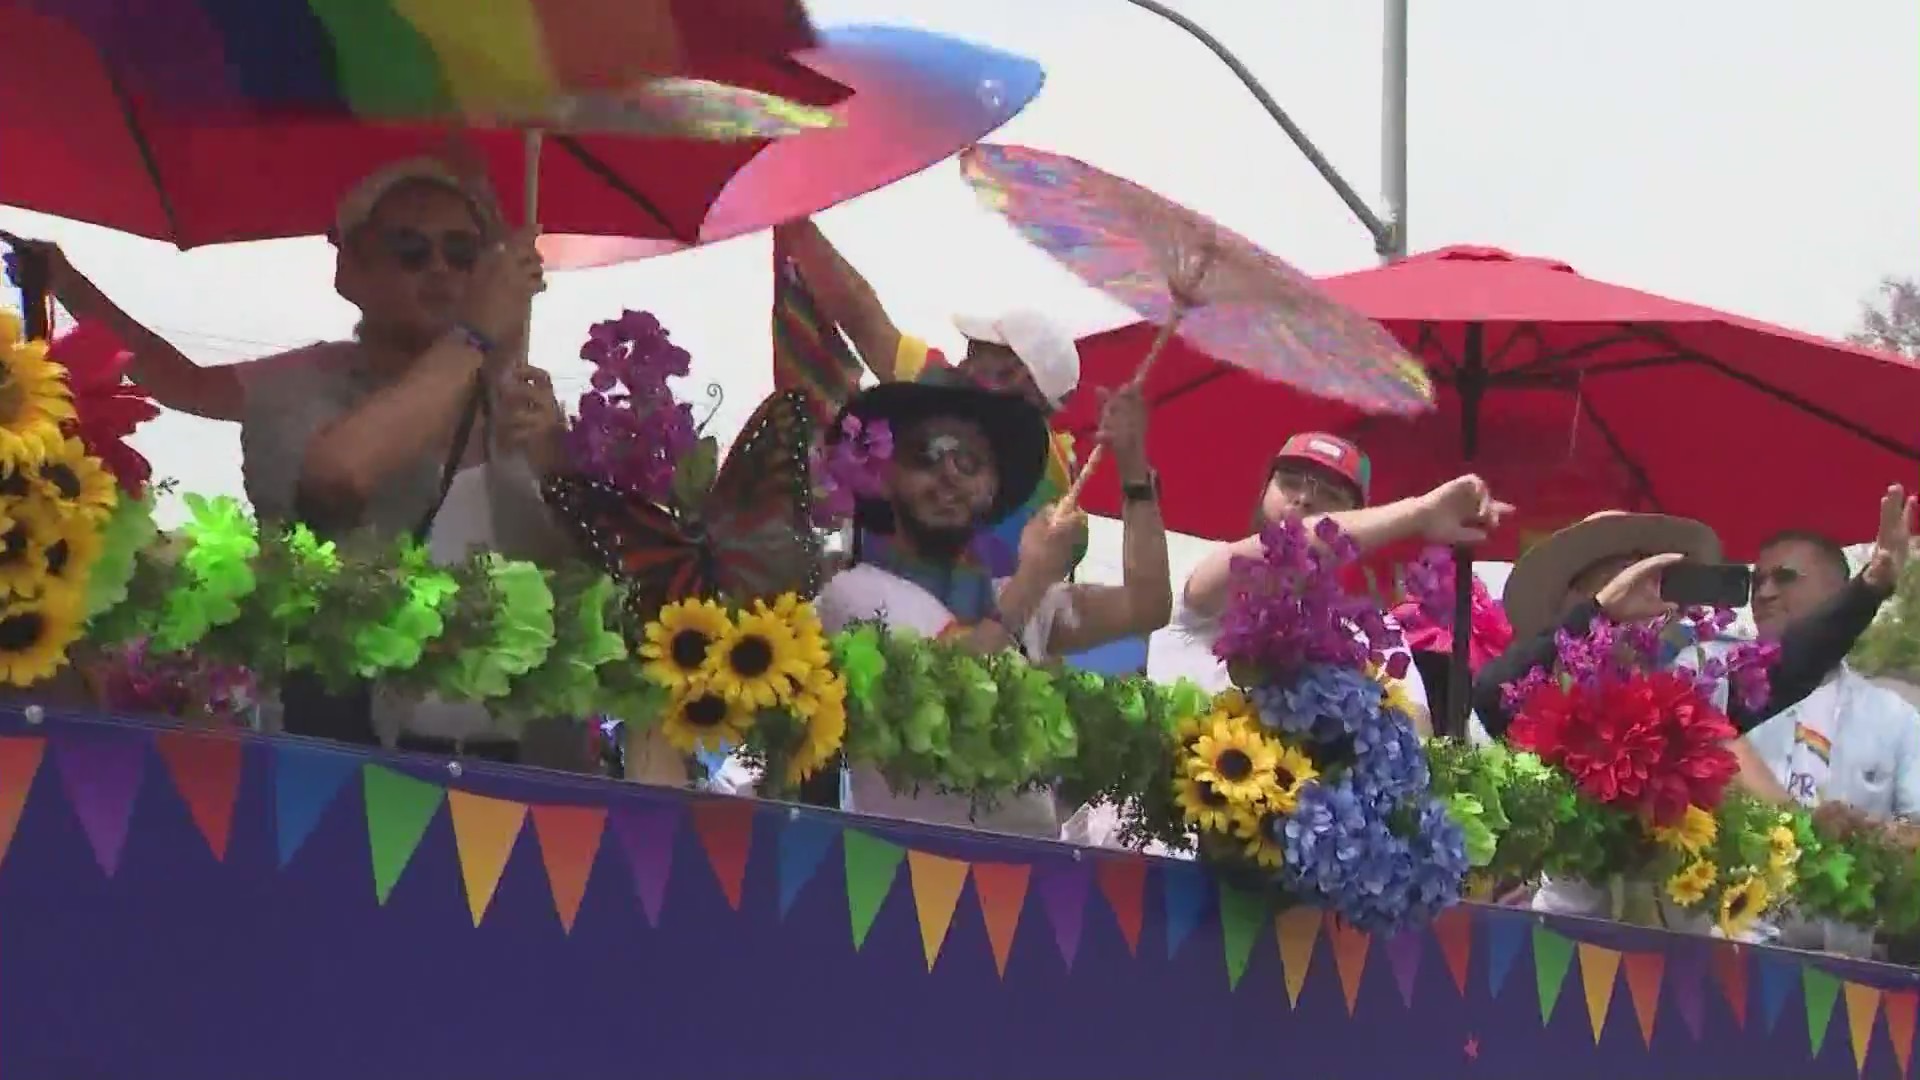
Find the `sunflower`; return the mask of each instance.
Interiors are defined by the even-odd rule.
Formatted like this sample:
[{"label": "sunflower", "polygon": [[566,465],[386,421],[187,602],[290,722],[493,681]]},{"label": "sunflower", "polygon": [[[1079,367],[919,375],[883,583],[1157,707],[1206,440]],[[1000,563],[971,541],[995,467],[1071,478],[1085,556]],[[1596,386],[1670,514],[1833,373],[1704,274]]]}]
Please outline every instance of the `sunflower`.
[{"label": "sunflower", "polygon": [[1717,879],[1717,872],[1711,861],[1704,859],[1696,859],[1672,875],[1667,882],[1666,887],[1670,898],[1680,905],[1689,907],[1700,902]]},{"label": "sunflower", "polygon": [[89,573],[102,552],[104,544],[99,524],[80,514],[65,514],[58,519],[54,536],[44,549],[46,583],[78,592],[84,591]]},{"label": "sunflower", "polygon": [[799,657],[799,646],[787,625],[764,609],[744,612],[725,635],[709,651],[704,676],[716,691],[750,708],[766,708],[792,700],[795,680],[805,678],[810,667]]},{"label": "sunflower", "polygon": [[730,744],[740,744],[753,716],[748,709],[728,699],[702,681],[694,680],[688,682],[668,700],[661,732],[674,747],[684,753],[691,754],[698,750],[720,751]]},{"label": "sunflower", "polygon": [[21,321],[10,312],[0,312],[0,395],[0,462],[15,464],[37,464],[62,444],[60,423],[76,417],[64,368],[48,359],[46,342],[21,342]]},{"label": "sunflower", "polygon": [[0,607],[0,683],[20,687],[30,686],[54,674],[65,663],[67,649],[79,636],[81,625],[78,595],[55,589],[32,601],[13,600]]},{"label": "sunflower", "polygon": [[61,539],[60,520],[54,507],[41,500],[34,499],[9,503],[7,528],[0,536],[0,596],[31,596],[43,588],[49,576],[48,548]]},{"label": "sunflower", "polygon": [[830,655],[824,630],[814,605],[791,592],[778,596],[770,606],[764,601],[755,601],[755,611],[769,614],[786,625],[794,639],[798,658],[810,668],[820,668],[829,665]]},{"label": "sunflower", "polygon": [[37,471],[38,486],[46,496],[71,506],[90,520],[103,522],[110,517],[119,497],[117,481],[98,459],[90,455],[80,440],[68,437],[54,455],[40,465]]},{"label": "sunflower", "polygon": [[1230,833],[1235,829],[1232,804],[1210,785],[1191,776],[1179,778],[1175,795],[1175,801],[1187,823],[1205,832]]},{"label": "sunflower", "polygon": [[1717,839],[1717,821],[1709,811],[1697,806],[1689,805],[1681,819],[1673,826],[1661,826],[1654,829],[1654,839],[1663,845],[1683,851],[1690,855],[1696,855]]},{"label": "sunflower", "polygon": [[786,764],[786,783],[795,786],[810,777],[834,757],[844,742],[847,721],[846,702],[847,689],[844,680],[829,668],[816,666],[802,681],[791,708],[804,725],[803,736]]},{"label": "sunflower", "polygon": [[668,689],[678,691],[697,679],[707,660],[712,645],[732,630],[732,621],[721,606],[709,600],[691,599],[663,606],[657,619],[647,625],[639,653],[645,661],[643,672],[648,679]]},{"label": "sunflower", "polygon": [[1276,792],[1277,779],[1275,772],[1280,757],[1277,745],[1263,737],[1254,725],[1243,718],[1222,718],[1214,721],[1194,744],[1187,761],[1187,769],[1194,779],[1206,784],[1232,804],[1243,806],[1264,806]]},{"label": "sunflower", "polygon": [[1794,830],[1787,825],[1776,825],[1768,834],[1770,851],[1769,858],[1769,871],[1776,873],[1791,869],[1797,861],[1800,854]]},{"label": "sunflower", "polygon": [[1728,938],[1733,938],[1744,932],[1766,908],[1770,899],[1769,890],[1764,880],[1757,876],[1749,876],[1723,892],[1720,903],[1719,927]]},{"label": "sunflower", "polygon": [[1269,826],[1279,818],[1274,813],[1236,810],[1233,815],[1233,824],[1235,833],[1245,841],[1245,855],[1259,866],[1269,869],[1277,869],[1284,864],[1284,850],[1272,840]]},{"label": "sunflower", "polygon": [[1296,807],[1299,794],[1309,782],[1317,777],[1318,773],[1311,760],[1306,754],[1291,746],[1283,744],[1279,749],[1273,771],[1275,788],[1268,798],[1268,805],[1274,810],[1281,813],[1289,813]]}]

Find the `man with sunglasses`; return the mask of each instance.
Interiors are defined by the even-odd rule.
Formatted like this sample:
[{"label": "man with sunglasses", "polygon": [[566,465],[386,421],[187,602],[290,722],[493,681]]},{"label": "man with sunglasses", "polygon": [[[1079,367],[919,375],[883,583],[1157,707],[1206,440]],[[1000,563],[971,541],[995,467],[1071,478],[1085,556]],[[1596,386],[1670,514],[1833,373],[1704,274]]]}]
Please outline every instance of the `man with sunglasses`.
[{"label": "man with sunglasses", "polygon": [[[1063,581],[1076,523],[1047,507],[1023,540],[1018,569],[1011,577],[997,578],[963,557],[974,536],[1026,504],[1044,469],[1049,434],[1043,414],[1019,395],[985,389],[947,371],[910,383],[884,383],[859,394],[844,411],[868,423],[884,420],[894,430],[895,454],[889,465],[885,496],[857,502],[853,565],[828,581],[817,604],[829,632],[867,619],[943,639],[984,654],[1017,648],[1037,663],[1149,632],[1165,622],[1171,602],[1165,534],[1157,503],[1157,485],[1145,457],[1145,405],[1138,393],[1113,393],[1103,411],[1101,434],[1127,489],[1122,585],[1069,585]],[[977,818],[965,797],[893,793],[881,775],[859,768],[851,776],[849,806],[861,811],[1052,838],[1060,834],[1061,814],[1047,791],[1020,796]]]}]

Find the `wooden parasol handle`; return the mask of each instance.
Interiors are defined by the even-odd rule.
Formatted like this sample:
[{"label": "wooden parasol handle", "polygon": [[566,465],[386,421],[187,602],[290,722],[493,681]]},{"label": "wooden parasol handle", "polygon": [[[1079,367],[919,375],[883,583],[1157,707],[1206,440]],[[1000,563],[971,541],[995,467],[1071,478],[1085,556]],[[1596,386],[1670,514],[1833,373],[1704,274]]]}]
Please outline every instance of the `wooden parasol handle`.
[{"label": "wooden parasol handle", "polygon": [[[1143,387],[1151,368],[1170,340],[1189,308],[1184,303],[1176,305],[1167,321],[1160,326],[1155,338],[1127,386],[1133,388]],[[1076,475],[1066,495],[1055,507],[1056,520],[1062,522],[1073,514],[1086,484],[1104,456],[1105,444],[1096,446]]]}]

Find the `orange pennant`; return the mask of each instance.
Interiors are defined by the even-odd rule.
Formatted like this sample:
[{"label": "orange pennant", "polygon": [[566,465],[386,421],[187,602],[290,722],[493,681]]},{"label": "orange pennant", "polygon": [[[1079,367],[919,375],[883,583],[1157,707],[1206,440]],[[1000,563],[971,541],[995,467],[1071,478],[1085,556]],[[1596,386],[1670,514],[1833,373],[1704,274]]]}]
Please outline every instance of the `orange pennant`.
[{"label": "orange pennant", "polygon": [[1000,977],[1004,977],[1011,949],[1026,897],[1031,871],[1030,865],[979,863],[972,867],[975,890]]},{"label": "orange pennant", "polygon": [[1463,907],[1453,907],[1443,912],[1434,919],[1432,927],[1447,967],[1460,994],[1464,995],[1469,972],[1472,935],[1472,920],[1470,909]]},{"label": "orange pennant", "polygon": [[745,874],[751,848],[755,806],[752,800],[724,797],[697,801],[692,807],[692,823],[729,905],[737,911],[740,907]]},{"label": "orange pennant", "polygon": [[1843,985],[1852,1045],[1857,1070],[1864,1071],[1864,1064],[1872,1033],[1881,1002],[1882,990],[1846,980]]},{"label": "orange pennant", "polygon": [[1283,968],[1283,975],[1291,1007],[1296,1007],[1310,967],[1313,953],[1324,919],[1323,913],[1318,909],[1306,906],[1295,906],[1282,911],[1275,918],[1276,935]]},{"label": "orange pennant", "polygon": [[1147,865],[1143,858],[1120,857],[1100,860],[1096,865],[1099,885],[1109,904],[1131,955],[1137,956],[1137,948],[1143,925],[1143,899]]},{"label": "orange pennant", "polygon": [[4,860],[21,819],[30,790],[44,757],[45,743],[43,738],[0,737],[0,862]]},{"label": "orange pennant", "polygon": [[1884,994],[1882,1004],[1886,1018],[1888,1034],[1899,1068],[1899,1075],[1906,1076],[1909,1069],[1916,1028],[1916,1017],[1920,1012],[1920,991],[1890,991]]},{"label": "orange pennant", "polygon": [[1711,950],[1713,972],[1727,1000],[1737,1025],[1744,1028],[1747,1014],[1747,989],[1746,958],[1742,948],[1737,942]]},{"label": "orange pennant", "polygon": [[570,934],[584,895],[602,841],[607,815],[605,807],[557,805],[535,805],[531,812],[556,911],[564,930]]},{"label": "orange pennant", "polygon": [[934,967],[968,876],[969,864],[961,860],[952,859],[910,849],[907,853],[910,878],[928,971]]},{"label": "orange pennant", "polygon": [[1585,998],[1595,1044],[1599,1042],[1604,1028],[1622,959],[1620,952],[1595,945],[1578,943],[1578,953]]},{"label": "orange pennant", "polygon": [[447,800],[465,892],[474,926],[480,927],[524,824],[528,807],[521,803],[448,789]]},{"label": "orange pennant", "polygon": [[1371,939],[1369,935],[1349,926],[1330,913],[1326,917],[1338,973],[1350,1016],[1354,1013]]},{"label": "orange pennant", "polygon": [[1656,1022],[1659,996],[1664,968],[1664,953],[1629,953],[1624,956],[1625,978],[1644,1042],[1650,1048]]},{"label": "orange pennant", "polygon": [[177,790],[217,861],[223,861],[228,847],[242,763],[242,744],[234,737],[183,731],[162,731],[155,736],[155,748],[168,769]]}]

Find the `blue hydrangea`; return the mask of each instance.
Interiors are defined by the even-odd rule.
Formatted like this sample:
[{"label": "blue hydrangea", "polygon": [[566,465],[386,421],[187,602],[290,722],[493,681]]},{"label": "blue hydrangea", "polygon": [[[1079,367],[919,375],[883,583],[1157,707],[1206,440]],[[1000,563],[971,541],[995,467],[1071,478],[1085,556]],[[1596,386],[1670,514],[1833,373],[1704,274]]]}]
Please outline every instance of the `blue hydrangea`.
[{"label": "blue hydrangea", "polygon": [[1429,785],[1430,774],[1424,750],[1410,722],[1395,710],[1377,710],[1353,732],[1353,760],[1350,773],[1358,795],[1387,809],[1426,792]]},{"label": "blue hydrangea", "polygon": [[1250,695],[1263,725],[1273,730],[1301,737],[1318,744],[1333,743],[1353,735],[1375,721],[1383,709],[1384,690],[1380,683],[1357,668],[1329,665],[1311,665],[1303,669],[1298,678],[1288,685],[1255,688]]},{"label": "blue hydrangea", "polygon": [[1372,933],[1387,933],[1425,921],[1459,898],[1466,870],[1464,835],[1439,802],[1428,799],[1411,819],[1412,836],[1399,836],[1385,808],[1357,792],[1349,779],[1334,785],[1316,785],[1303,793],[1295,812],[1270,823],[1271,836],[1284,852],[1283,880],[1298,896],[1330,908],[1356,928]]}]

